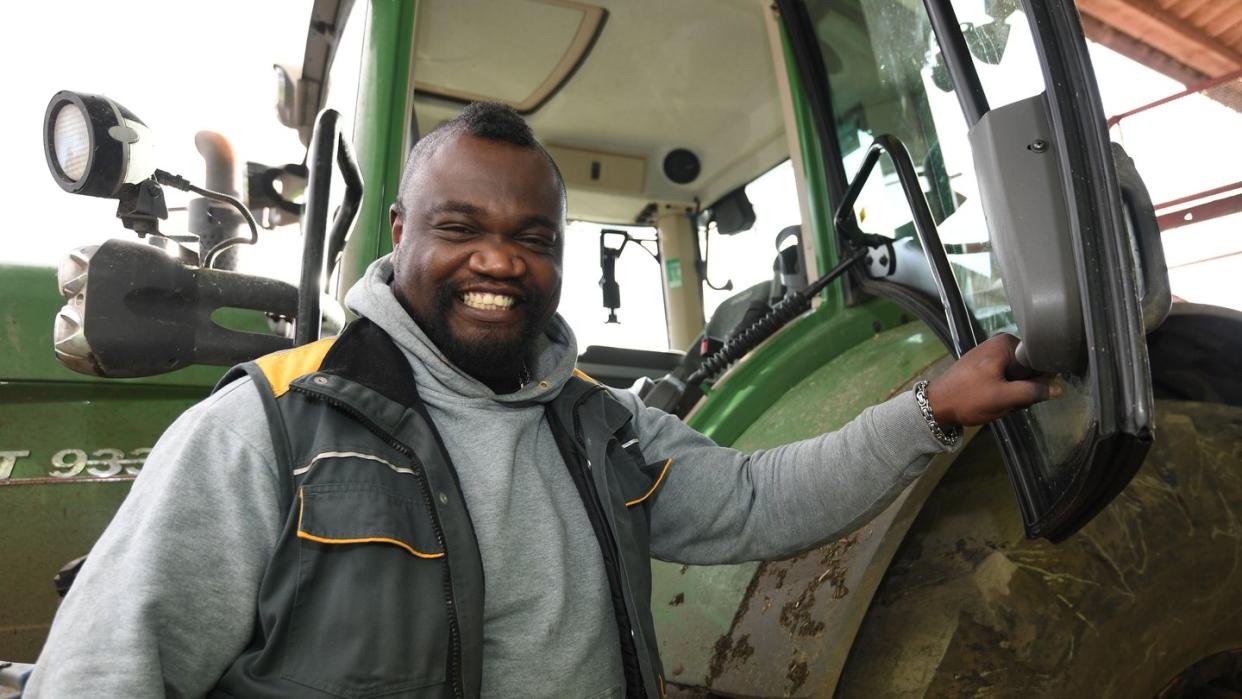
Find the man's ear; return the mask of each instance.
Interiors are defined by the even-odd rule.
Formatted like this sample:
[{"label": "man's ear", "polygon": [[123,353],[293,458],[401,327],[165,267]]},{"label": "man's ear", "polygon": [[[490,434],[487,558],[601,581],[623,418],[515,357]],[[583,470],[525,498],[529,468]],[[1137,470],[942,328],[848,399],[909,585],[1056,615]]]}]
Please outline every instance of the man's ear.
[{"label": "man's ear", "polygon": [[390,224],[392,239],[392,246],[395,251],[403,235],[403,223],[401,214],[398,206],[394,203],[390,208]]}]

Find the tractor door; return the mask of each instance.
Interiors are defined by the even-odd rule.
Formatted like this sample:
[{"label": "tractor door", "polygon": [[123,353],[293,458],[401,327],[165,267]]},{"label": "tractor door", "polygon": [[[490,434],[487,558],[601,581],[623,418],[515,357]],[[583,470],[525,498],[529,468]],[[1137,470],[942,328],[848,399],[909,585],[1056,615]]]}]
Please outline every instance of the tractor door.
[{"label": "tractor door", "polygon": [[1020,336],[1019,357],[1033,370],[1055,377],[1065,390],[1061,397],[993,423],[1029,536],[1061,540],[1088,522],[1128,483],[1145,456],[1153,437],[1153,401],[1144,336],[1169,311],[1168,282],[1150,200],[1124,154],[1109,144],[1096,84],[1075,6],[1068,0],[793,0],[778,3],[789,46],[811,103],[837,217],[837,250],[868,248],[867,264],[852,275],[850,295],[890,297],[926,321],[957,355],[998,331]]}]

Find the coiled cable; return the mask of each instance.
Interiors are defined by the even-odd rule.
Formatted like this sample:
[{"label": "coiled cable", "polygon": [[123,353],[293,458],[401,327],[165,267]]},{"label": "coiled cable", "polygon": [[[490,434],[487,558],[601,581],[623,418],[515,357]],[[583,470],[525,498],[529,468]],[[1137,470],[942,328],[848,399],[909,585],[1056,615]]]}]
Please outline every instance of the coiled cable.
[{"label": "coiled cable", "polygon": [[790,293],[777,303],[763,316],[728,340],[721,349],[705,359],[700,367],[687,378],[687,384],[697,384],[715,376],[761,343],[793,319],[810,307],[812,299],[830,283],[866,256],[868,251],[865,247],[852,252],[834,268],[802,290]]}]

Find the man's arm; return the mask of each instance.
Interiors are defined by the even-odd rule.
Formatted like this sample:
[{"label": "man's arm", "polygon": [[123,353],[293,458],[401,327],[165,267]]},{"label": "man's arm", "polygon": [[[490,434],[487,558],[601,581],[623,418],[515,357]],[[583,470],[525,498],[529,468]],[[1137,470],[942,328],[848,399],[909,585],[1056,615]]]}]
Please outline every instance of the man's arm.
[{"label": "man's arm", "polygon": [[657,558],[685,563],[711,564],[782,558],[850,532],[882,510],[908,483],[921,474],[931,454],[943,449],[930,434],[912,394],[907,392],[868,410],[836,432],[751,454],[719,447],[678,419],[659,410],[638,405],[636,399],[624,399],[636,413],[636,427],[644,453],[650,458],[673,459],[664,483],[653,497],[651,515],[652,554]]},{"label": "man's arm", "polygon": [[57,615],[26,692],[29,697],[204,695],[246,646],[253,630],[258,586],[283,522],[271,443],[258,394],[249,379],[240,380],[183,414],[158,441],[122,507],[94,547]]},{"label": "man's arm", "polygon": [[[921,473],[932,455],[945,449],[935,437],[910,391],[868,409],[838,431],[780,447],[748,454],[718,447],[673,416],[645,406],[629,392],[617,392],[636,415],[635,424],[644,452],[649,458],[673,458],[664,485],[653,495],[651,517],[652,552],[657,558],[687,563],[708,564],[781,558],[847,534],[875,516]],[[1034,381],[1006,381],[1004,375],[1011,366],[1016,338],[1001,334],[968,353],[933,384],[932,410],[945,429],[960,424],[977,424],[1048,397],[1048,385]]]}]

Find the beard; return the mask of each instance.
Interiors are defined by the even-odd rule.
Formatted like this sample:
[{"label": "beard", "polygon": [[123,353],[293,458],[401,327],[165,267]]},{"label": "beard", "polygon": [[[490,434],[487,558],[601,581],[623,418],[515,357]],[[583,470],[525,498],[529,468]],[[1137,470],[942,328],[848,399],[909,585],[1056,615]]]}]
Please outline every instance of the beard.
[{"label": "beard", "polygon": [[454,333],[448,321],[453,304],[458,303],[459,294],[455,285],[443,284],[437,287],[434,298],[436,311],[431,318],[414,318],[422,330],[451,363],[464,372],[485,382],[497,380],[522,380],[528,360],[534,352],[535,342],[544,329],[543,317],[549,301],[544,295],[531,288],[523,288],[524,298],[516,312],[523,313],[518,333],[484,332],[474,337],[462,337]]}]

